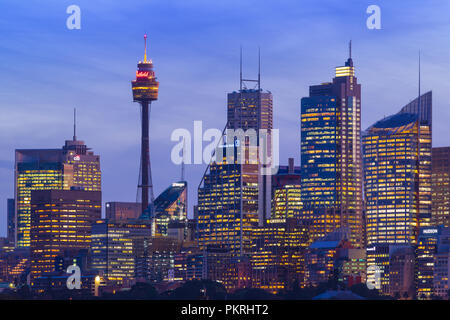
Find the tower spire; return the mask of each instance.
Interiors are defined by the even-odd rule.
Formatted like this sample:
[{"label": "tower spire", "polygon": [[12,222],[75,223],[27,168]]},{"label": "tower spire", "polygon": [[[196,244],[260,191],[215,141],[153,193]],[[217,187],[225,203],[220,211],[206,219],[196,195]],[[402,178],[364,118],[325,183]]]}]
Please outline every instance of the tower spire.
[{"label": "tower spire", "polygon": [[419,101],[419,105],[420,103],[421,87],[421,53],[419,49],[419,62],[418,66],[419,70],[418,81],[418,85]]},{"label": "tower spire", "polygon": [[352,59],[352,40],[350,40],[349,43],[349,59]]},{"label": "tower spire", "polygon": [[144,62],[147,62],[147,34],[144,34],[144,43],[145,47],[144,52]]},{"label": "tower spire", "polygon": [[419,49],[418,64],[418,106],[419,120],[420,122],[422,117],[421,104],[421,53]]},{"label": "tower spire", "polygon": [[185,153],[186,143],[184,138],[183,140],[183,145],[182,154],[182,158],[181,175],[181,181],[185,181]]},{"label": "tower spire", "polygon": [[73,124],[73,141],[74,141],[78,140],[76,138],[76,108],[74,108]]},{"label": "tower spire", "polygon": [[260,47],[258,47],[258,90],[262,89],[261,88],[261,62],[260,51]]},{"label": "tower spire", "polygon": [[242,87],[243,80],[242,73],[242,44],[240,47],[240,90],[244,89]]}]

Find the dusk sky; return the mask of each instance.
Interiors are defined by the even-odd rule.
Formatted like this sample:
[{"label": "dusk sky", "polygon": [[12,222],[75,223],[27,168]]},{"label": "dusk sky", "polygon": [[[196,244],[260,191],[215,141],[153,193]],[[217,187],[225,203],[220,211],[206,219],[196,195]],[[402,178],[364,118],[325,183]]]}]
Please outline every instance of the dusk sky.
[{"label": "dusk sky", "polygon": [[[450,3],[438,0],[419,1],[281,0],[200,1],[194,0],[113,1],[109,0],[34,1],[0,0],[0,235],[6,235],[6,199],[14,196],[14,149],[19,148],[60,148],[72,135],[72,113],[75,106],[78,114],[77,136],[101,156],[103,201],[135,201],[139,166],[140,138],[139,105],[132,102],[130,81],[134,78],[138,60],[143,59],[143,34],[148,33],[149,51],[160,86],[159,99],[153,104],[150,123],[150,145],[155,196],[180,178],[181,168],[171,163],[170,152],[175,143],[170,141],[172,130],[185,128],[192,132],[194,120],[203,120],[203,129],[216,128],[222,130],[226,121],[226,93],[239,89],[239,46],[244,49],[244,76],[252,78],[257,75],[257,51],[261,48],[262,70],[262,87],[272,92],[274,99],[274,127],[280,129],[280,162],[285,165],[288,157],[294,157],[298,166],[300,153],[300,99],[308,94],[309,85],[332,81],[335,66],[343,65],[348,56],[348,41],[353,40],[353,59],[358,80],[362,85],[362,124],[363,130],[384,116],[395,113],[418,95],[418,51],[422,52],[422,92],[433,90],[433,146],[450,146],[450,114],[448,93],[450,88]],[[186,165],[186,175],[189,185],[189,214],[196,203],[196,190],[206,165]],[[66,8],[73,3],[81,7],[81,30],[70,30],[66,26]],[[381,30],[369,30],[366,26],[366,8],[373,3],[381,8]]]}]

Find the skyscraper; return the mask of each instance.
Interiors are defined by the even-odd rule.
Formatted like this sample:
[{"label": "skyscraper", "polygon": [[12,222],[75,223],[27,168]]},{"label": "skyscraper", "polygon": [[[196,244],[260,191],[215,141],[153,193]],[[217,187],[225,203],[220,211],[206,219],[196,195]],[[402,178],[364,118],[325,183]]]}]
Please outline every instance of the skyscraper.
[{"label": "skyscraper", "polygon": [[294,218],[299,219],[302,210],[301,195],[301,184],[300,167],[294,167],[294,158],[289,158],[289,162],[288,166],[280,166],[277,174],[272,176],[272,218],[279,218],[283,219],[290,218]]},{"label": "skyscraper", "polygon": [[250,257],[252,269],[252,287],[264,289],[274,293],[291,288],[293,284],[297,282],[300,286],[304,286],[305,274],[305,252],[308,245],[308,227],[300,225],[298,219],[292,218],[276,218],[272,219],[268,219],[263,227],[257,227],[252,230],[252,252]]},{"label": "skyscraper", "polygon": [[417,164],[418,127],[416,114],[397,114],[379,121],[372,126],[364,133],[363,142],[363,147],[365,170],[366,221],[367,241],[368,245],[379,244],[412,244],[416,242],[418,224],[417,191],[418,187]]},{"label": "skyscraper", "polygon": [[432,148],[432,225],[436,226],[443,225],[450,228],[450,147],[439,147],[437,148]]},{"label": "skyscraper", "polygon": [[312,239],[317,239],[340,227],[347,227],[349,231],[350,242],[358,248],[364,245],[363,228],[362,168],[361,147],[361,86],[357,81],[351,55],[351,42],[350,44],[350,55],[344,66],[338,67],[332,82],[311,86],[309,96],[301,99],[301,189],[303,208],[302,219],[310,221]]},{"label": "skyscraper", "polygon": [[142,253],[142,247],[145,241],[151,238],[150,227],[146,220],[117,221],[99,220],[92,225],[91,245],[92,253],[92,269],[102,273],[108,285],[121,286],[135,279],[138,272],[138,255]]},{"label": "skyscraper", "polygon": [[[259,129],[265,129],[270,134],[273,124],[273,102],[272,93],[261,90],[260,77],[258,73],[258,80],[246,80],[242,78],[242,60],[241,58],[240,91],[228,93],[227,133],[234,132],[234,136],[227,136],[223,146],[224,154],[233,156],[231,161],[225,156],[210,164],[202,180],[198,190],[198,222],[199,244],[201,248],[211,245],[222,245],[230,249],[233,254],[243,254],[249,251],[251,244],[250,230],[259,224],[263,224],[270,215],[271,199],[271,176],[261,174],[262,163],[258,153],[263,144]],[[251,137],[244,135],[253,131],[256,135],[256,150],[252,144]],[[256,88],[250,89],[245,86],[249,82],[256,82]],[[250,161],[255,155],[256,161]],[[271,152],[270,144],[266,147]],[[237,133],[242,130],[243,136]],[[240,155],[245,159],[241,161]]]},{"label": "skyscraper", "polygon": [[30,247],[31,251],[31,277],[34,279],[46,273],[55,271],[56,258],[74,257],[83,249],[89,249],[91,241],[91,225],[97,220],[101,218],[101,191],[86,191],[73,189],[75,190],[33,190],[31,197],[31,243]]},{"label": "skyscraper", "polygon": [[367,241],[368,245],[381,244],[416,244],[419,228],[430,225],[431,211],[431,117],[425,119],[424,115],[431,115],[431,91],[421,96],[422,114],[421,118],[412,106],[417,103],[417,99],[401,109],[399,113],[380,120],[366,130],[363,135],[364,175],[364,181],[366,201],[366,221]]},{"label": "skyscraper", "polygon": [[448,231],[441,227],[425,227],[420,229],[416,251],[416,266],[415,270],[416,286],[416,293],[419,299],[430,297],[433,293],[434,262],[440,237],[443,232]]},{"label": "skyscraper", "polygon": [[203,249],[210,245],[221,245],[228,248],[235,254],[242,254],[250,248],[251,241],[250,232],[252,228],[258,225],[258,173],[256,165],[245,165],[222,163],[224,164],[211,164],[209,168],[209,172],[205,175],[201,186],[198,191],[198,226],[199,246]]},{"label": "skyscraper", "polygon": [[399,113],[412,113],[417,115],[419,123],[418,130],[419,135],[418,146],[418,173],[419,177],[418,194],[418,205],[419,211],[418,216],[420,227],[430,226],[432,216],[431,201],[432,165],[432,92],[430,91],[422,95],[420,92],[420,59],[419,61],[419,93],[418,98],[415,99],[402,108]]},{"label": "skyscraper", "polygon": [[21,247],[28,247],[30,244],[30,233],[31,214],[30,207],[32,190],[50,190],[61,189],[68,190],[72,187],[78,187],[88,191],[101,191],[101,182],[100,157],[96,155],[87,147],[83,141],[77,140],[75,133],[72,140],[67,140],[62,149],[17,149],[15,152],[15,180],[16,246]]}]

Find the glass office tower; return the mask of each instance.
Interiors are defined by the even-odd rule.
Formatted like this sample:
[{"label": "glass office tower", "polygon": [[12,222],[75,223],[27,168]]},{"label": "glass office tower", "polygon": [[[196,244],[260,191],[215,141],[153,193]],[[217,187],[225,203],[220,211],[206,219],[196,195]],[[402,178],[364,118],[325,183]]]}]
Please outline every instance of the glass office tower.
[{"label": "glass office tower", "polygon": [[50,190],[61,189],[68,190],[72,187],[77,187],[87,191],[101,191],[101,182],[100,157],[96,155],[87,147],[83,141],[77,140],[74,135],[73,140],[67,140],[62,149],[19,149],[15,151],[15,193],[16,237],[16,246],[21,247],[29,247],[30,243],[31,204],[31,194],[32,190]]},{"label": "glass office tower", "polygon": [[344,66],[336,68],[335,77],[332,82],[311,86],[309,96],[301,99],[301,190],[303,209],[302,219],[308,220],[312,226],[311,234],[313,241],[340,227],[347,227],[350,232],[350,242],[358,248],[364,245],[362,183],[361,133],[361,85],[357,83],[351,54]]},{"label": "glass office tower", "polygon": [[[271,176],[264,176],[260,174],[260,163],[251,163],[249,150],[250,140],[246,137],[227,137],[223,146],[223,158],[211,163],[201,182],[198,192],[198,225],[199,245],[202,249],[212,245],[219,245],[230,249],[233,255],[241,255],[250,251],[251,241],[251,229],[261,224],[270,217],[271,207]],[[259,129],[272,130],[272,109],[273,100],[271,92],[264,92],[260,88],[258,79],[258,89],[243,89],[241,80],[241,90],[228,94],[227,130],[255,130],[260,140]],[[245,158],[243,162],[238,161],[239,146],[246,146]],[[230,153],[234,156],[232,162],[225,156]],[[259,148],[261,141],[256,141]]]},{"label": "glass office tower", "polygon": [[363,135],[364,173],[364,181],[366,201],[366,218],[367,240],[368,245],[384,243],[385,244],[416,244],[419,228],[429,226],[431,221],[431,92],[421,95],[421,115],[412,106],[417,105],[418,98],[406,106],[398,113],[377,122],[366,130]]}]

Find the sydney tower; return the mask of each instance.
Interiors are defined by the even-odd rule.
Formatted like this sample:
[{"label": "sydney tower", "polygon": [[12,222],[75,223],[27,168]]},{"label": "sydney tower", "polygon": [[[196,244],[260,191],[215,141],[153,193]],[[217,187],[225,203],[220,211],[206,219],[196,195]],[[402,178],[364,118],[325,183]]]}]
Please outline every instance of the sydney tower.
[{"label": "sydney tower", "polygon": [[136,72],[136,79],[132,81],[133,102],[139,102],[141,106],[142,123],[141,144],[141,183],[139,186],[142,190],[142,213],[148,208],[149,202],[149,190],[152,204],[154,199],[149,150],[149,117],[151,102],[157,100],[158,96],[159,83],[156,80],[155,74],[153,70],[153,64],[151,59],[147,60],[147,35],[144,35],[145,46],[144,61],[139,61],[138,66],[137,64],[138,70]]}]

